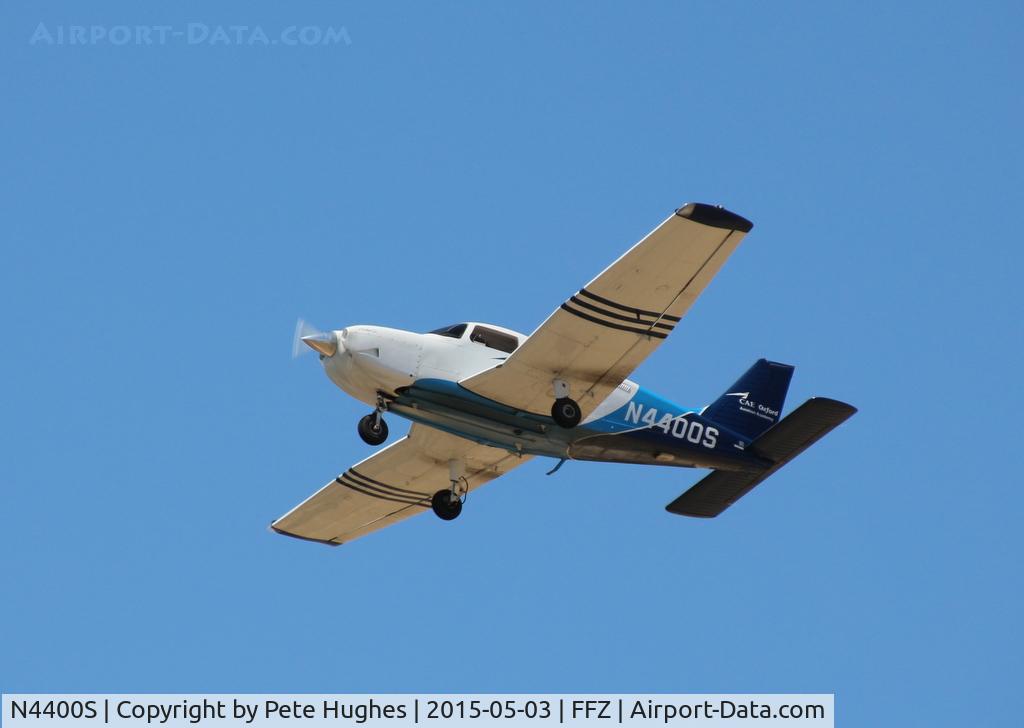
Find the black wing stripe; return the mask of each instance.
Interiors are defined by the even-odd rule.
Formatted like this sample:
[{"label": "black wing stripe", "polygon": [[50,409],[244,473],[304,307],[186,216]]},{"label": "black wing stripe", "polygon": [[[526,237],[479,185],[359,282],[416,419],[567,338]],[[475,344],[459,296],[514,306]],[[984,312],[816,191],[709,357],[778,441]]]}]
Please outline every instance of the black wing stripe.
[{"label": "black wing stripe", "polygon": [[667,334],[662,332],[625,326],[605,321],[570,307],[567,302],[561,305],[561,309],[585,320],[610,328],[653,337],[663,339],[667,338]]},{"label": "black wing stripe", "polygon": [[643,319],[638,316],[632,317],[616,312],[606,310],[598,306],[573,296],[569,301],[575,305],[614,319],[629,322],[635,324],[640,324],[656,327],[671,331],[676,325],[668,323]]},{"label": "black wing stripe", "polygon": [[368,477],[350,468],[346,474],[357,483],[364,483],[370,487],[376,486],[387,491],[391,491],[396,495],[409,496],[413,496],[421,499],[425,498],[429,499],[430,495],[420,492],[404,489],[381,482]]},{"label": "black wing stripe", "polygon": [[422,494],[408,495],[401,493],[397,493],[379,486],[373,485],[359,481],[347,473],[340,476],[343,480],[359,487],[360,488],[392,498],[402,499],[421,503],[430,500],[430,496]]},{"label": "black wing stripe", "polygon": [[407,505],[414,505],[411,501],[402,500],[384,496],[368,491],[362,489],[343,479],[339,476],[335,481],[338,485],[363,495],[369,496],[377,499],[400,503]]},{"label": "black wing stripe", "polygon": [[584,288],[579,291],[580,294],[605,305],[631,313],[643,315],[652,317],[656,319],[662,319],[676,323],[681,322],[681,317],[674,316],[654,311],[649,311],[636,308],[618,303],[589,292]]},{"label": "black wing stripe", "polygon": [[378,491],[371,490],[364,486],[348,479],[344,475],[337,478],[336,482],[340,485],[361,494],[383,500],[400,503],[407,505],[415,505],[423,507],[428,507],[420,500],[409,498],[382,494]]}]

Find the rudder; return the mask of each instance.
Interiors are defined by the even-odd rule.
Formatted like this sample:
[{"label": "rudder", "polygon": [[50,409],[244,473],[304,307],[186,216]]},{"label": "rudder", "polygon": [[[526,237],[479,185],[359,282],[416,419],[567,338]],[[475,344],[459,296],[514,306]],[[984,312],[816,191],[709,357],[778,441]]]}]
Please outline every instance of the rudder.
[{"label": "rudder", "polygon": [[743,374],[724,394],[703,410],[703,416],[749,439],[756,438],[775,424],[779,420],[794,368],[793,366],[760,359]]}]

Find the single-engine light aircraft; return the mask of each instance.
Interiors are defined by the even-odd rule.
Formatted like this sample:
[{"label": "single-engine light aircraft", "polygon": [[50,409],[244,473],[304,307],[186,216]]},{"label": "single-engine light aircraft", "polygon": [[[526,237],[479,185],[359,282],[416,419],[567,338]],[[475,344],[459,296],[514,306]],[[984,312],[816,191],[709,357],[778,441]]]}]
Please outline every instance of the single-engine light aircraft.
[{"label": "single-engine light aircraft", "polygon": [[794,367],[761,358],[715,401],[699,410],[681,407],[627,378],[671,333],[752,226],[751,222],[721,207],[692,202],[682,207],[559,307],[530,336],[487,323],[464,322],[421,333],[360,324],[326,332],[310,330],[300,321],[295,344],[316,350],[327,376],[343,391],[373,408],[358,423],[358,433],[368,445],[380,445],[389,437],[385,412],[413,421],[408,435],[353,466],[270,525],[276,533],[336,546],[429,509],[445,521],[458,517],[469,492],[539,455],[560,460],[551,473],[568,460],[709,468],[713,471],[665,507],[673,514],[713,518],[857,411],[850,405],[829,398],[812,398],[781,419],[781,412]]}]

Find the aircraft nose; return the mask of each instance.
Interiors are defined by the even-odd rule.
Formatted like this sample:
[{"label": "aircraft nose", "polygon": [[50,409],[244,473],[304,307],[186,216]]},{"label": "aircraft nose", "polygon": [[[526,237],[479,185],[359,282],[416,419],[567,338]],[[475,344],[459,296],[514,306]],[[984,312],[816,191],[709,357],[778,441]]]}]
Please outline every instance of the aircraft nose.
[{"label": "aircraft nose", "polygon": [[324,332],[301,337],[302,342],[322,355],[328,357],[332,356],[338,351],[338,342],[336,334],[332,332]]}]

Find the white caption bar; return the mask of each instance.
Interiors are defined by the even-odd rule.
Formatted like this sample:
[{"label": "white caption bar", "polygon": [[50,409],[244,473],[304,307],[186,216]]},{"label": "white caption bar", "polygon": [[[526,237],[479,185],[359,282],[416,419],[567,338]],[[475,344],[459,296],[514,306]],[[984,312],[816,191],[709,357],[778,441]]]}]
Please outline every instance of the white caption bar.
[{"label": "white caption bar", "polygon": [[596,695],[592,694],[340,695],[107,694],[59,695],[3,694],[3,728],[97,728],[103,724],[127,728],[339,728],[349,726],[372,728],[408,728],[415,726],[446,728],[502,725],[511,728],[545,728],[563,725],[579,728],[656,728],[660,726],[733,726],[834,728],[833,694],[710,694]]}]

